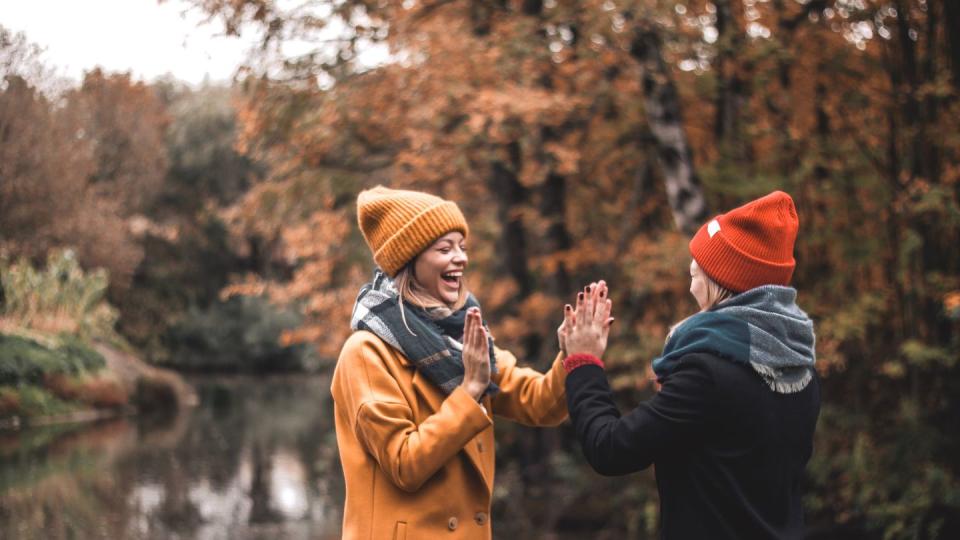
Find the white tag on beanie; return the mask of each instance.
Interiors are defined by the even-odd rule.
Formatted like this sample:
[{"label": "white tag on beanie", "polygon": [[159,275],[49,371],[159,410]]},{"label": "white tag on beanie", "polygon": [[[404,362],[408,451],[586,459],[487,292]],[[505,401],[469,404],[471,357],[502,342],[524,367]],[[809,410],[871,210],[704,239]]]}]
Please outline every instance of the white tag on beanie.
[{"label": "white tag on beanie", "polygon": [[708,224],[707,228],[710,239],[718,232],[720,231],[720,225],[717,219],[712,219]]}]

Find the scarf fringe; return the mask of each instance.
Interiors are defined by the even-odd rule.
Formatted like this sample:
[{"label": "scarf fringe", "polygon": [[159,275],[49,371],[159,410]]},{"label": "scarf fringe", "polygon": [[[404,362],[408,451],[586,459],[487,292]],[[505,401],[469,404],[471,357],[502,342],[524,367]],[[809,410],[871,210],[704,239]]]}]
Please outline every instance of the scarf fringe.
[{"label": "scarf fringe", "polygon": [[804,367],[790,369],[790,371],[797,369],[802,370],[797,380],[788,380],[795,378],[794,374],[786,373],[784,369],[779,369],[755,362],[750,362],[751,366],[754,370],[774,392],[782,394],[788,394],[797,393],[803,391],[813,378],[812,368]]},{"label": "scarf fringe", "polygon": [[684,355],[698,352],[710,353],[724,359],[750,365],[772,391],[783,394],[802,392],[814,378],[815,352],[815,335],[812,321],[795,303],[796,291],[790,287],[765,285],[739,294],[725,300],[710,310],[692,315],[673,328],[665,343],[662,355],[653,361],[652,367],[659,379],[667,378]]}]

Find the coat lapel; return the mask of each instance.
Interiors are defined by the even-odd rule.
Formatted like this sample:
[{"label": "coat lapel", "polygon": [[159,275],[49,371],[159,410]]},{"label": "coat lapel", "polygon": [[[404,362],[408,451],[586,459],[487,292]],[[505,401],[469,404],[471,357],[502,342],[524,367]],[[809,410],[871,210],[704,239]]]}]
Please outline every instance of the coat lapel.
[{"label": "coat lapel", "polygon": [[[492,441],[487,442],[486,430],[467,443],[462,450],[466,455],[483,480],[488,489],[492,494],[493,482],[493,458],[484,459],[486,453],[494,452]],[[430,408],[430,414],[437,412],[440,408],[445,398],[444,394],[419,371],[415,369],[412,380],[412,384],[417,393],[423,398]],[[483,397],[483,403],[488,416],[491,416],[491,401],[489,397]],[[483,445],[482,452],[477,444],[478,440]],[[490,463],[489,472],[486,464]]]}]

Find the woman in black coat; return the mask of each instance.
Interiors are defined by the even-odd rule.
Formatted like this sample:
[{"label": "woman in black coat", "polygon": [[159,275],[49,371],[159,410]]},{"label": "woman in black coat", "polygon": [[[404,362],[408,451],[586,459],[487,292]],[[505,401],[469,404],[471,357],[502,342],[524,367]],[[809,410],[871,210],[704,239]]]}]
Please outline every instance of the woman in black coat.
[{"label": "woman in black coat", "polygon": [[819,412],[820,388],[814,367],[814,334],[812,320],[795,304],[796,290],[788,286],[795,264],[792,253],[799,223],[791,197],[777,191],[718,217],[703,225],[691,241],[691,291],[702,310],[673,326],[662,353],[652,364],[662,388],[654,397],[622,416],[615,405],[601,362],[611,321],[606,283],[593,284],[578,296],[576,308],[568,306],[560,337],[569,355],[565,360],[568,409],[586,458],[596,471],[605,475],[624,475],[656,465],[663,539],[722,539],[801,538],[803,534],[801,486]]}]

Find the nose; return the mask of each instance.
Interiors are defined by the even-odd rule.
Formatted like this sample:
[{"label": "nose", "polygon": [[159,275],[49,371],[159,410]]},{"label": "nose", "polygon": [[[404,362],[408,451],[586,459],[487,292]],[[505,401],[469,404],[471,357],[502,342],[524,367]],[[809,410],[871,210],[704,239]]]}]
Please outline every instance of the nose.
[{"label": "nose", "polygon": [[456,249],[454,255],[453,260],[459,263],[466,264],[468,261],[468,257],[466,252],[460,249]]}]

